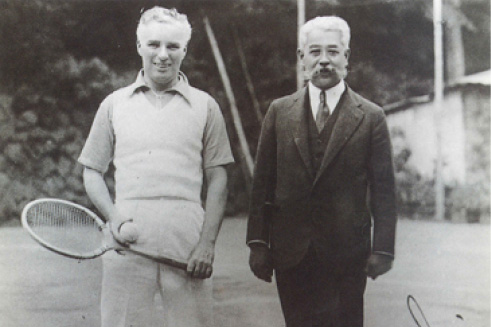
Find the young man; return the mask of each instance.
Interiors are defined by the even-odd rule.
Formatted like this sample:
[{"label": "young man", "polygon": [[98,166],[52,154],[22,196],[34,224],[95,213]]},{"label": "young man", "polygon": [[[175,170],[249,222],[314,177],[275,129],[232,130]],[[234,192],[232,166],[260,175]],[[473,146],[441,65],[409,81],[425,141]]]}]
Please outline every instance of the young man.
[{"label": "young man", "polygon": [[[367,275],[373,279],[391,269],[393,259],[396,219],[394,179],[390,139],[384,114],[381,108],[352,91],[344,81],[350,53],[349,45],[350,31],[347,23],[339,17],[316,17],[301,28],[298,54],[303,66],[308,85],[296,93],[274,101],[271,105],[264,121],[258,147],[247,236],[247,242],[250,248],[250,268],[257,277],[270,282],[274,268],[282,310],[288,327],[305,327],[314,326],[363,327],[363,298]],[[372,219],[374,223],[373,245],[371,245],[371,229]]]},{"label": "young man", "polygon": [[[213,326],[211,277],[215,243],[221,225],[226,199],[227,178],[225,165],[232,163],[233,159],[222,115],[217,104],[208,94],[190,86],[180,67],[186,53],[191,30],[187,17],[173,9],[155,7],[142,14],[137,30],[137,50],[142,59],[143,67],[134,83],[111,94],[102,102],[79,160],[84,166],[84,181],[87,193],[95,205],[108,220],[112,236],[118,242],[126,246],[131,241],[121,236],[120,229],[128,221],[134,222],[138,232],[136,243],[142,250],[188,262],[187,271],[183,271],[122,251],[123,255],[113,252],[103,256],[103,277],[101,307],[102,327],[152,326],[156,324],[170,327]],[[112,160],[115,167],[115,203],[111,198],[103,176]],[[154,295],[159,291],[163,301],[164,317],[155,317]],[[202,209],[201,196],[203,173],[207,184],[206,212]]]}]

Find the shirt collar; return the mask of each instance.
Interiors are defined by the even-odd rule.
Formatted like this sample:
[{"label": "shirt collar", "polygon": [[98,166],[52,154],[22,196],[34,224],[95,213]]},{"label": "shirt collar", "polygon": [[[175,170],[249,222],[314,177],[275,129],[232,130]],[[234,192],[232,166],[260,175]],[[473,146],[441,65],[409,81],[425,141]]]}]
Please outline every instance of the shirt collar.
[{"label": "shirt collar", "polygon": [[[344,80],[340,80],[336,85],[326,90],[325,89],[326,95],[326,102],[331,112],[335,109],[342,95],[346,88]],[[309,80],[308,85],[309,96],[311,103],[312,109],[316,112],[320,101],[320,97],[321,89],[317,87]]]},{"label": "shirt collar", "polygon": [[[190,88],[187,77],[183,72],[179,72],[178,77],[178,82],[172,87],[166,90],[165,92],[176,92],[180,94],[184,99],[190,103]],[[139,72],[135,81],[131,86],[132,95],[133,94],[142,89],[151,89],[145,81],[143,74],[143,69],[139,71]]]}]

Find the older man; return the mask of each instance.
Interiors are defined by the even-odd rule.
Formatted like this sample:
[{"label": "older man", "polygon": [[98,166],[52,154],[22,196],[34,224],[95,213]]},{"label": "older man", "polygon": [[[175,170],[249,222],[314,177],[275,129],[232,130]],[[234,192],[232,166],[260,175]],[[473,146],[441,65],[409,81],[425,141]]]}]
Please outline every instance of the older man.
[{"label": "older man", "polygon": [[[215,243],[221,225],[226,199],[226,186],[227,178],[225,166],[233,161],[223,118],[217,104],[208,94],[190,86],[180,67],[187,50],[187,44],[191,36],[191,28],[185,15],[160,7],[155,7],[142,14],[137,30],[137,50],[142,59],[143,67],[134,83],[111,94],[102,102],[79,160],[84,166],[84,182],[89,197],[109,222],[112,235],[118,243],[127,244],[131,240],[120,235],[120,228],[128,221],[134,222],[138,232],[137,243],[140,249],[188,262],[187,273],[126,252],[122,255],[113,252],[103,256],[102,327],[161,326],[164,320],[167,327],[214,326],[212,319],[212,290],[210,282]],[[112,160],[115,167],[115,202],[113,203],[103,176]],[[155,315],[154,297],[158,291],[162,295],[164,314],[159,320]],[[204,174],[207,184],[206,213],[202,207],[201,194]]]},{"label": "older man", "polygon": [[[297,52],[303,66],[308,85],[296,93],[274,101],[271,105],[264,121],[258,147],[247,236],[247,242],[250,248],[250,264],[252,272],[260,279],[270,282],[274,268],[279,296],[287,327],[329,326],[344,327],[363,327],[363,298],[367,276],[375,278],[391,269],[393,259],[396,219],[394,178],[390,140],[384,113],[380,107],[363,98],[349,88],[345,81],[349,56],[350,29],[347,23],[338,16],[316,17],[300,29],[300,45]],[[371,242],[372,219],[374,224],[373,246]]]}]

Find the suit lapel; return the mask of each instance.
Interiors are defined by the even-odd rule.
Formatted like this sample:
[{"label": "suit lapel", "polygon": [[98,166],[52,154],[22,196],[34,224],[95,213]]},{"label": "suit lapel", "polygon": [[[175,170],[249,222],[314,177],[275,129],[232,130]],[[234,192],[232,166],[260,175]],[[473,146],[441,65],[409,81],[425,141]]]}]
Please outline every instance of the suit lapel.
[{"label": "suit lapel", "polygon": [[358,108],[362,105],[353,96],[353,92],[347,85],[346,93],[342,102],[337,110],[339,110],[339,115],[333,130],[320,167],[315,178],[314,185],[319,178],[335,157],[354,133],[363,119],[364,115],[363,111]]},{"label": "suit lapel", "polygon": [[305,112],[306,88],[304,88],[292,95],[289,113],[290,120],[289,121],[289,128],[292,133],[293,138],[303,162],[311,177],[314,178],[311,161],[308,140],[308,126]]}]

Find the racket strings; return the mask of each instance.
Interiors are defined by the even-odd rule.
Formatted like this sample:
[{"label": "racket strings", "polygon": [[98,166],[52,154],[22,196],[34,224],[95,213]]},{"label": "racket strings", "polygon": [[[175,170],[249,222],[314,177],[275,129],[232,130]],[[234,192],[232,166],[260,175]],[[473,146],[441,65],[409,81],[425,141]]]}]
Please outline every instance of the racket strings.
[{"label": "racket strings", "polygon": [[59,203],[44,202],[31,207],[27,214],[27,222],[34,233],[44,241],[50,245],[61,249],[74,255],[78,255],[82,257],[100,248],[103,241],[103,237],[99,226],[93,218],[83,210],[72,206]]}]

